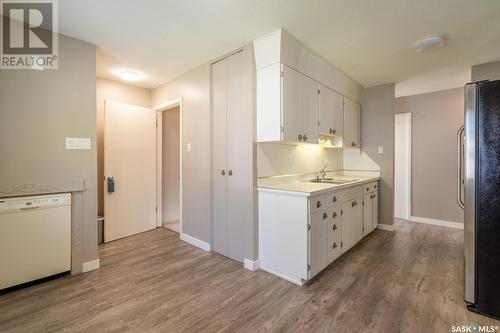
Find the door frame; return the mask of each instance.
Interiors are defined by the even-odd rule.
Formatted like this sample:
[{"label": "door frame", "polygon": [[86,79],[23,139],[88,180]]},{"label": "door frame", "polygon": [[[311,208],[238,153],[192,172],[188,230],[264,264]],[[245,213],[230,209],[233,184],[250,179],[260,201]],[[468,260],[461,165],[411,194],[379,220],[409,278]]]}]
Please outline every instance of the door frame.
[{"label": "door frame", "polygon": [[183,183],[183,110],[183,104],[182,97],[178,97],[165,103],[153,107],[153,109],[156,113],[156,180],[157,178],[156,187],[156,196],[157,206],[156,223],[157,227],[162,227],[162,199],[163,195],[162,182],[162,141],[163,133],[162,118],[163,112],[174,108],[179,107],[179,149],[180,153],[179,158],[180,167],[179,192],[179,235],[182,235],[183,227],[183,197],[182,193]]},{"label": "door frame", "polygon": [[[408,210],[408,216],[404,217],[400,217],[395,214],[396,210],[396,206],[394,203],[394,216],[397,218],[404,218],[408,220],[410,219],[412,215],[411,211],[412,193],[412,113],[400,113],[399,114],[395,114],[395,118],[402,118],[407,120],[409,126],[408,131],[409,138],[408,143],[407,149],[408,153],[408,193],[408,200],[407,204]],[[396,133],[396,124],[394,127],[394,133]],[[395,157],[394,162],[396,166],[396,155]],[[395,140],[397,139],[395,135]],[[396,149],[395,152],[396,154]],[[396,187],[396,182],[395,185]]]}]

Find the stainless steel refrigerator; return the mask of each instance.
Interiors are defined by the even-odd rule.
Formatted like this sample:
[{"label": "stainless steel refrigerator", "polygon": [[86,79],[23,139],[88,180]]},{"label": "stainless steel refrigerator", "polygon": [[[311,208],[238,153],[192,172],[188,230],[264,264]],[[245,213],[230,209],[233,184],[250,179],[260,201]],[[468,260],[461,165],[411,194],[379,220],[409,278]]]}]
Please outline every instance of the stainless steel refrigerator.
[{"label": "stainless steel refrigerator", "polygon": [[459,163],[458,200],[464,211],[464,234],[465,288],[464,298],[469,310],[500,319],[500,80],[498,81],[484,81],[465,85],[465,126],[458,132],[459,156]]}]

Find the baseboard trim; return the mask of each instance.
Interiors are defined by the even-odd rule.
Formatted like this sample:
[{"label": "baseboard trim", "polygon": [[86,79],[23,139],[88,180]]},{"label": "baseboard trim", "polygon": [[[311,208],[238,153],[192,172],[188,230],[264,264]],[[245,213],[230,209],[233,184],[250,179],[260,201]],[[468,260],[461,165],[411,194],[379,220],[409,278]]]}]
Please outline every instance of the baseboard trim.
[{"label": "baseboard trim", "polygon": [[433,225],[441,226],[458,229],[463,229],[464,227],[463,223],[455,222],[448,221],[435,219],[418,217],[414,216],[411,216],[409,220],[412,222],[414,222]]},{"label": "baseboard trim", "polygon": [[98,258],[92,261],[82,263],[82,271],[83,273],[98,269],[100,268],[100,259]]},{"label": "baseboard trim", "polygon": [[184,233],[180,233],[180,239],[186,242],[203,250],[207,252],[210,252],[211,250],[211,245],[208,243],[196,238],[191,236]]},{"label": "baseboard trim", "polygon": [[381,230],[388,231],[392,232],[395,231],[394,225],[382,224],[378,224],[376,228]]},{"label": "baseboard trim", "polygon": [[244,259],[244,268],[251,271],[255,271],[259,269],[260,265],[260,263],[259,259],[258,259],[254,261],[248,259]]},{"label": "baseboard trim", "polygon": [[294,284],[301,286],[302,286],[306,283],[304,282],[295,280],[287,276],[276,272],[270,269],[268,269],[262,266],[260,266],[260,269],[266,272],[276,276]]}]

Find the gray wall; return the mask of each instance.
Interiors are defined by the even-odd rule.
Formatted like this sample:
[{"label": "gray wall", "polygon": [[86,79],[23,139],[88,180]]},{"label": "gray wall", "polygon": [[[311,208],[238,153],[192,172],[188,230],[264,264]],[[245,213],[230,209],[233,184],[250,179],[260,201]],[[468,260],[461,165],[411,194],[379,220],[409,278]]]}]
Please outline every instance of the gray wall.
[{"label": "gray wall", "polygon": [[500,61],[494,62],[472,66],[471,71],[471,81],[474,82],[484,80],[500,80]]},{"label": "gray wall", "polygon": [[[183,180],[182,203],[183,207],[182,216],[183,221],[182,232],[205,242],[211,243],[210,227],[211,215],[211,147],[210,98],[210,64],[204,64],[187,72],[176,79],[155,89],[152,96],[153,106],[159,105],[180,97],[182,98],[182,139],[183,155],[182,176]],[[186,143],[192,143],[192,152],[186,152]]]},{"label": "gray wall", "polygon": [[[387,84],[364,89],[363,93],[362,114],[362,149],[364,153],[380,167],[381,178],[379,192],[379,223],[390,225],[394,224],[394,125],[395,103],[395,84]],[[378,154],[378,146],[384,146],[384,154]]]},{"label": "gray wall", "polygon": [[[23,184],[46,185],[75,180],[84,180],[86,190],[83,197],[83,263],[97,259],[97,236],[96,219],[97,215],[96,176],[97,157],[96,152],[96,53],[95,45],[60,35],[59,44],[59,69],[42,71],[30,70],[0,70],[0,185],[16,185]],[[65,150],[65,137],[78,137],[91,138],[92,150]]]},{"label": "gray wall", "polygon": [[458,88],[448,90],[412,96],[396,98],[396,113],[412,113],[412,216],[463,223],[463,211],[456,202],[456,180],[457,175],[456,144],[456,133],[459,127],[463,125],[464,109],[464,88]]}]

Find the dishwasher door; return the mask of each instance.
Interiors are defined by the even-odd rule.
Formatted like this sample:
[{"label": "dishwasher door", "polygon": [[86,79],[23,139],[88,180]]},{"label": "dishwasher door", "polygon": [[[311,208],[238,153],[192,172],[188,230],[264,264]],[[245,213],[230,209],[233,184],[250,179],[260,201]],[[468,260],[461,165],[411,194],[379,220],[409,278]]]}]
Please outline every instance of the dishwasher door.
[{"label": "dishwasher door", "polygon": [[0,290],[71,270],[71,193],[61,194],[0,199]]}]

